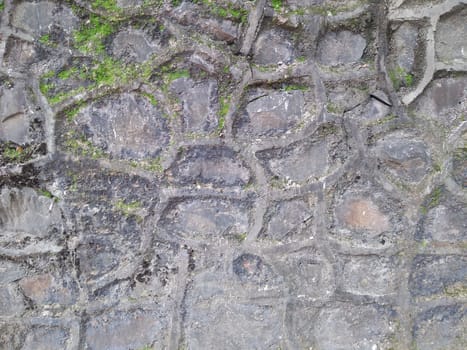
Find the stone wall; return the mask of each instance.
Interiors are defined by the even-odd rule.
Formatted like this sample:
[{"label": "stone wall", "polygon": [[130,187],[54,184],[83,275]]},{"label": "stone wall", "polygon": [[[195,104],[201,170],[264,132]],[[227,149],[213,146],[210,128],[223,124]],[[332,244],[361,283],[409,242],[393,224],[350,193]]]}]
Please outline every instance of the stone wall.
[{"label": "stone wall", "polygon": [[313,0],[199,1],[115,0],[21,1],[1,0],[0,43],[0,349],[65,349],[122,350],[177,349],[458,350],[467,349],[467,0]]}]

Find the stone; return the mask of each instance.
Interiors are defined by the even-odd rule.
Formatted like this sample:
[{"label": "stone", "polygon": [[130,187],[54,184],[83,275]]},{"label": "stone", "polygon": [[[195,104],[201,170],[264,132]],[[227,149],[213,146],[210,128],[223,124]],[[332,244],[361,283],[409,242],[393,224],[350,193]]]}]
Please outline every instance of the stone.
[{"label": "stone", "polygon": [[44,237],[55,231],[62,232],[61,221],[61,215],[58,206],[52,205],[53,199],[43,196],[38,195],[33,189],[29,188],[18,189],[16,188],[9,189],[4,187],[0,194],[0,225],[4,235],[15,232],[19,234],[26,233],[33,236]]},{"label": "stone", "polygon": [[238,37],[238,25],[233,22],[229,20],[216,20],[210,19],[203,23],[202,28],[212,34],[214,38],[218,40],[223,41],[230,44],[236,41]]},{"label": "stone", "polygon": [[55,327],[34,327],[27,335],[24,341],[24,343],[21,349],[28,350],[28,349],[41,350],[62,350],[66,348],[69,335],[67,331],[61,328]]},{"label": "stone", "polygon": [[439,255],[417,255],[412,262],[411,272],[409,278],[409,288],[410,292],[413,297],[426,297],[438,295],[454,295],[459,291],[465,293],[467,276],[467,257],[456,255],[449,255],[445,256]]},{"label": "stone", "polygon": [[183,130],[188,133],[209,133],[215,131],[218,126],[218,86],[216,81],[210,80],[197,83],[190,79],[185,78],[181,78],[174,81],[171,86],[172,91],[176,92],[180,97],[183,107]]},{"label": "stone", "polygon": [[376,156],[383,172],[387,172],[392,175],[395,179],[402,180],[411,183],[416,183],[420,181],[429,173],[431,166],[431,162],[426,145],[422,142],[413,137],[396,134],[390,134],[377,141],[375,148]]},{"label": "stone", "polygon": [[389,341],[392,334],[391,320],[387,312],[372,305],[359,305],[357,306],[340,304],[334,307],[328,308],[324,308],[320,313],[315,323],[314,336],[315,334],[317,348],[321,350],[363,350],[386,349],[385,344]]},{"label": "stone", "polygon": [[148,346],[159,349],[167,347],[166,338],[167,337],[168,317],[164,312],[138,309],[137,310],[119,311],[110,312],[103,315],[91,318],[85,325],[85,336],[84,345],[86,349],[93,350],[109,349],[116,350],[141,349]]},{"label": "stone", "polygon": [[465,338],[467,327],[467,311],[465,305],[459,304],[453,304],[451,305],[444,305],[436,306],[421,313],[416,317],[413,329],[414,341],[415,345],[418,349],[435,350],[442,350],[446,349],[461,350],[465,348]]},{"label": "stone", "polygon": [[5,321],[0,321],[0,342],[3,350],[14,350],[21,349],[21,345],[23,342],[26,335],[25,332],[25,326],[11,321],[10,319]]},{"label": "stone", "polygon": [[68,276],[60,276],[60,280],[59,280],[50,274],[47,273],[38,275],[26,277],[20,280],[19,284],[25,296],[32,300],[35,304],[55,304],[68,305],[72,304],[77,300],[78,288],[75,282]]},{"label": "stone", "polygon": [[261,236],[265,238],[281,241],[290,238],[290,237],[300,233],[299,231],[306,225],[312,224],[313,211],[309,203],[301,199],[288,201],[275,203],[268,211],[266,214],[267,222],[265,229]]},{"label": "stone", "polygon": [[252,137],[265,136],[275,136],[283,134],[288,130],[294,127],[302,120],[305,106],[303,92],[299,91],[283,92],[267,92],[266,96],[256,98],[246,106],[246,113],[238,123],[236,133],[238,138],[248,136]]},{"label": "stone", "polygon": [[149,59],[152,54],[157,54],[160,49],[158,46],[150,42],[143,31],[139,30],[129,29],[118,33],[113,40],[112,45],[112,51],[113,55],[120,59],[123,59],[129,62],[136,62],[141,63]]},{"label": "stone", "polygon": [[16,70],[26,71],[30,69],[31,64],[38,60],[38,50],[33,43],[23,40],[14,36],[9,36],[6,43],[5,49],[5,53],[3,59],[3,64],[8,67],[13,68],[14,66]]},{"label": "stone", "polygon": [[390,111],[390,107],[386,104],[372,97],[364,107],[361,115],[359,115],[358,119],[363,121],[367,123],[377,123],[388,115]]},{"label": "stone", "polygon": [[349,197],[340,204],[336,209],[336,216],[339,222],[350,229],[357,230],[365,230],[370,231],[373,235],[378,235],[390,229],[390,224],[389,217],[383,213],[381,211],[378,207],[370,198],[354,197]]},{"label": "stone", "polygon": [[353,33],[349,31],[342,31],[340,32],[331,32],[325,35],[325,37],[320,41],[318,49],[318,57],[320,62],[325,65],[332,66],[340,64],[344,64],[353,63],[359,61],[363,55],[364,50],[367,44],[365,39],[361,35]]},{"label": "stone", "polygon": [[398,26],[393,33],[391,39],[391,46],[390,61],[392,61],[391,65],[393,70],[397,71],[397,68],[403,69],[405,73],[411,73],[414,69],[415,61],[415,57],[418,47],[418,28],[415,24],[408,22],[404,22]]},{"label": "stone", "polygon": [[426,216],[419,225],[415,237],[419,241],[430,241],[452,243],[467,242],[467,223],[465,219],[467,216],[467,209],[464,203],[457,203],[452,201],[452,202],[439,205],[429,211]]},{"label": "stone", "polygon": [[294,54],[294,48],[291,41],[288,39],[287,35],[283,32],[272,29],[260,33],[257,38],[253,46],[253,59],[255,63],[263,65],[276,65],[280,63],[288,64],[293,60]]},{"label": "stone", "polygon": [[342,290],[356,295],[369,295],[375,297],[396,294],[398,287],[397,271],[398,267],[394,257],[388,258],[384,258],[373,256],[357,256],[353,257],[349,257],[344,264],[342,275]]},{"label": "stone", "polygon": [[29,130],[30,124],[29,116],[30,104],[27,97],[25,84],[21,83],[17,83],[12,88],[2,88],[0,95],[0,121],[2,125],[0,129],[0,141],[12,141],[18,144],[23,144],[31,141]]},{"label": "stone", "polygon": [[212,147],[208,148],[202,147],[197,147],[184,150],[180,153],[177,160],[172,166],[170,172],[174,182],[181,185],[201,184],[212,185],[216,187],[227,186],[242,186],[247,184],[250,179],[250,171],[235,151],[224,147]]},{"label": "stone", "polygon": [[232,266],[234,274],[243,282],[252,282],[258,284],[267,284],[268,281],[273,273],[270,267],[266,264],[263,261],[259,256],[247,253],[239,256],[233,260]]},{"label": "stone", "polygon": [[64,5],[48,1],[40,1],[38,2],[20,2],[15,8],[12,20],[12,25],[27,32],[36,37],[38,37],[47,32],[52,25],[56,25],[70,32],[78,25],[78,18],[75,16],[70,8]]},{"label": "stone", "polygon": [[463,147],[464,148],[459,148],[455,150],[453,155],[452,162],[452,175],[454,180],[457,184],[463,188],[467,188],[467,148]]},{"label": "stone", "polygon": [[190,238],[201,241],[212,240],[216,240],[222,237],[235,237],[249,232],[249,204],[242,202],[207,198],[207,199],[176,201],[170,204],[166,209],[160,223],[164,228],[167,236],[173,239],[177,236]]},{"label": "stone", "polygon": [[169,142],[169,134],[167,122],[158,108],[154,106],[145,98],[134,94],[124,93],[94,103],[82,109],[76,117],[76,122],[81,126],[84,134],[90,138],[97,147],[117,158],[128,159],[139,159],[157,157]]},{"label": "stone", "polygon": [[313,246],[309,246],[295,251],[288,252],[279,257],[274,263],[275,268],[284,279],[287,286],[289,296],[301,300],[305,300],[314,302],[319,301],[326,301],[333,296],[335,288],[335,278],[332,266],[320,250]]},{"label": "stone", "polygon": [[0,314],[2,317],[15,316],[20,316],[25,310],[25,306],[24,301],[20,293],[14,284],[9,284],[7,285],[0,286]]},{"label": "stone", "polygon": [[27,272],[27,271],[24,267],[19,264],[15,263],[5,260],[1,260],[0,263],[0,285],[7,284],[18,280],[22,278]]},{"label": "stone", "polygon": [[455,10],[451,13],[441,17],[435,33],[435,51],[437,60],[444,63],[449,64],[467,64],[467,25],[465,19],[467,16],[467,9],[463,8]]},{"label": "stone", "polygon": [[463,79],[446,78],[444,79],[435,80],[433,84],[433,88],[431,90],[431,99],[433,100],[437,113],[439,113],[445,109],[455,107],[459,105],[464,96],[467,96],[467,81]]}]

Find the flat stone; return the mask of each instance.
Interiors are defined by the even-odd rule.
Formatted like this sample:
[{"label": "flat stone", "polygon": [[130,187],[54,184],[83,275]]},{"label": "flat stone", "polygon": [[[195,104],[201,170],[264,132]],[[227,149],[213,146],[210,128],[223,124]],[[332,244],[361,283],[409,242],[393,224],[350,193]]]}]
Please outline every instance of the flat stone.
[{"label": "flat stone", "polygon": [[414,258],[409,279],[409,289],[412,296],[417,297],[425,297],[442,294],[449,295],[456,294],[456,291],[463,289],[465,294],[467,275],[467,257],[454,255],[441,256],[435,255],[419,255]]},{"label": "flat stone", "polygon": [[13,189],[3,188],[0,195],[0,225],[4,235],[8,233],[26,233],[30,235],[41,237],[45,237],[53,231],[61,232],[61,214],[58,206],[52,205],[53,199],[43,196],[38,195],[33,189],[29,188],[18,189],[14,188]]},{"label": "flat stone", "polygon": [[267,284],[270,279],[272,279],[273,273],[270,267],[258,256],[253,254],[246,253],[236,257],[233,261],[232,266],[234,274],[243,282],[250,282],[258,284],[263,285]]},{"label": "flat stone", "polygon": [[319,249],[312,247],[307,247],[296,251],[288,252],[274,262],[274,268],[284,278],[289,295],[301,300],[316,301],[323,301],[327,300],[334,294],[335,286],[335,278],[332,266]]},{"label": "flat stone", "polygon": [[212,34],[214,38],[221,41],[225,41],[227,43],[232,43],[238,39],[238,25],[233,22],[229,20],[218,20],[210,19],[205,21],[201,27],[208,32]]},{"label": "flat stone", "polygon": [[450,14],[441,17],[436,29],[435,36],[435,47],[436,57],[438,61],[448,64],[467,64],[467,26],[466,22],[467,12],[467,8],[462,9],[456,9]]},{"label": "flat stone", "polygon": [[335,307],[322,309],[315,323],[315,335],[317,348],[321,350],[363,350],[386,349],[385,345],[389,340],[392,334],[392,330],[390,319],[384,311],[380,310],[373,306],[365,305],[354,306],[341,304]]},{"label": "flat stone", "polygon": [[380,211],[377,205],[369,198],[355,197],[349,197],[340,204],[336,209],[336,216],[339,222],[350,229],[357,230],[366,230],[371,232],[372,234],[377,235],[390,229],[389,217]]},{"label": "flat stone", "polygon": [[248,104],[246,108],[246,114],[242,119],[236,133],[238,137],[242,137],[246,135],[253,137],[264,136],[276,136],[284,133],[298,124],[303,117],[304,109],[304,101],[303,92],[299,91],[294,91],[290,92],[268,92],[266,96],[258,98]]},{"label": "flat stone", "polygon": [[24,301],[21,295],[17,289],[14,284],[7,284],[9,285],[0,286],[0,315],[4,316],[19,316],[25,309]]},{"label": "flat stone", "polygon": [[212,132],[218,128],[218,85],[216,81],[212,80],[195,83],[192,79],[182,78],[175,80],[172,84],[171,89],[179,95],[183,105],[183,128],[185,132],[200,133],[207,133]]},{"label": "flat stone", "polygon": [[149,59],[152,54],[156,54],[160,48],[149,41],[144,32],[140,30],[129,29],[118,33],[112,41],[112,51],[113,55],[120,59],[123,59],[129,62],[136,62],[141,63]]},{"label": "flat stone", "polygon": [[284,33],[273,29],[266,31],[259,34],[253,46],[253,59],[256,63],[264,65],[277,64],[281,62],[287,64],[293,60],[293,52],[294,48],[291,42]]},{"label": "flat stone", "polygon": [[138,309],[134,311],[122,311],[110,312],[103,315],[91,318],[85,325],[85,348],[91,350],[111,349],[116,350],[141,349],[147,346],[159,349],[167,347],[166,341],[168,321],[165,313],[154,311],[147,311]]},{"label": "flat stone", "polygon": [[[452,175],[455,182],[460,186],[467,189],[467,147],[462,147],[464,148],[459,148],[454,151],[452,162]],[[467,135],[465,135],[464,139],[467,139]]]},{"label": "flat stone", "polygon": [[443,79],[436,80],[433,82],[433,86],[431,90],[431,98],[434,103],[437,113],[439,113],[445,109],[446,109],[458,106],[462,100],[464,96],[467,96],[467,83],[466,79],[445,78]]},{"label": "flat stone", "polygon": [[11,23],[12,25],[25,31],[36,37],[40,37],[43,33],[47,32],[52,25],[56,25],[66,29],[71,32],[78,23],[78,20],[69,7],[49,1],[41,1],[37,2],[20,2],[15,8]]},{"label": "flat stone", "polygon": [[19,71],[27,71],[31,69],[30,65],[39,59],[38,54],[38,50],[33,43],[23,40],[14,36],[9,36],[5,47],[5,51],[3,59],[3,64],[11,69]]},{"label": "flat stone", "polygon": [[66,348],[69,335],[68,331],[64,329],[56,327],[34,327],[27,335],[24,341],[24,343],[21,349],[28,350],[26,349],[43,350],[62,350]]},{"label": "flat stone", "polygon": [[363,54],[366,44],[366,40],[361,35],[346,31],[339,32],[333,32],[326,34],[324,38],[320,42],[318,49],[318,56],[319,60],[322,64],[331,66],[335,65],[352,63],[359,61]]},{"label": "flat stone", "polygon": [[182,201],[178,203],[174,202],[167,208],[161,220],[161,224],[169,237],[178,236],[200,240],[213,239],[217,239],[223,236],[228,236],[235,237],[249,232],[249,204],[235,201],[214,199],[188,200]]},{"label": "flat stone", "polygon": [[3,125],[0,129],[0,141],[12,141],[18,144],[23,144],[30,141],[29,128],[30,123],[28,118],[29,104],[26,94],[25,85],[21,83],[17,83],[13,88],[2,88],[0,95],[0,121]]},{"label": "flat stone", "polygon": [[427,146],[422,142],[413,137],[409,138],[399,134],[395,134],[386,136],[378,141],[375,148],[376,157],[381,164],[382,171],[389,172],[396,179],[400,179],[412,183],[416,183],[420,181],[430,172],[431,162],[428,152]]},{"label": "flat stone", "polygon": [[239,186],[246,185],[250,178],[250,172],[244,163],[238,156],[237,152],[225,147],[213,147],[209,148],[203,147],[197,147],[185,150],[179,154],[178,159],[172,167],[170,173],[175,183],[189,185],[198,183],[205,184],[210,184],[217,187],[224,186]]},{"label": "flat stone", "polygon": [[69,276],[61,276],[60,281],[49,273],[27,277],[20,280],[19,284],[25,296],[26,296],[37,304],[53,304],[70,305],[76,301],[78,293],[77,285],[71,280]]},{"label": "flat stone", "polygon": [[416,317],[413,332],[415,340],[415,345],[418,349],[431,350],[444,350],[446,349],[461,350],[465,348],[465,343],[467,312],[465,305],[459,304],[441,305],[427,310],[421,313]]},{"label": "flat stone", "polygon": [[357,118],[366,122],[375,123],[384,118],[388,115],[390,111],[390,107],[384,103],[376,99],[371,98],[367,104],[364,107],[361,115]]},{"label": "flat stone", "polygon": [[123,93],[123,94],[93,103],[89,106],[82,109],[76,117],[76,122],[82,126],[83,130],[96,146],[116,157],[127,159],[156,157],[169,142],[169,134],[167,120],[163,117],[162,112],[145,98],[135,94]]},{"label": "flat stone", "polygon": [[108,273],[117,268],[122,260],[124,254],[116,249],[113,245],[109,237],[88,237],[85,241],[81,242],[77,249],[77,254],[79,258],[79,266],[83,279],[93,279]]},{"label": "flat stone", "polygon": [[457,203],[453,202],[439,205],[429,211],[417,230],[415,238],[420,241],[432,241],[452,243],[458,243],[467,241],[467,223],[465,219],[467,216],[467,209],[464,203]]},{"label": "flat stone", "polygon": [[298,198],[297,200],[278,202],[270,208],[266,214],[267,224],[264,231],[261,235],[262,237],[280,241],[289,238],[297,233],[296,231],[306,223],[311,224],[313,213],[312,208],[310,208],[310,204]]},{"label": "flat stone", "polygon": [[393,69],[402,68],[406,74],[413,71],[414,68],[416,51],[418,48],[418,35],[419,35],[417,26],[409,22],[403,22],[393,33],[391,39],[391,52],[388,59],[392,62]]},{"label": "flat stone", "polygon": [[0,321],[0,344],[2,344],[2,349],[7,350],[13,350],[20,349],[26,335],[25,328],[24,324],[20,324],[13,322],[9,320]]},{"label": "flat stone", "polygon": [[358,295],[368,295],[376,297],[393,294],[397,292],[398,285],[397,272],[397,265],[393,258],[385,258],[373,256],[358,256],[350,258],[345,262],[342,275],[342,289],[346,292]]},{"label": "flat stone", "polygon": [[0,261],[0,285],[5,284],[16,281],[20,279],[27,273],[25,268],[19,264],[8,261],[4,260],[6,261]]}]

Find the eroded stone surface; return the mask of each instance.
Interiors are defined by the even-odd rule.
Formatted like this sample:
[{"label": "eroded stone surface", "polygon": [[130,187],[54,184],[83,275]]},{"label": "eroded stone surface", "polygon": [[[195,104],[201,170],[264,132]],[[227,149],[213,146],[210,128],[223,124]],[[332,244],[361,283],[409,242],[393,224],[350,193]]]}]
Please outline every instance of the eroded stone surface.
[{"label": "eroded stone surface", "polygon": [[331,66],[341,64],[346,64],[356,62],[362,57],[366,44],[366,40],[361,35],[346,31],[339,32],[334,32],[328,33],[320,43],[319,46],[319,59],[321,63]]},{"label": "eroded stone surface", "polygon": [[93,103],[92,105],[82,110],[76,119],[78,123],[83,125],[83,131],[96,145],[117,158],[144,158],[157,156],[169,141],[167,122],[163,117],[161,112],[145,98],[132,94],[125,93],[121,95]]},{"label": "eroded stone surface", "polygon": [[254,58],[255,62],[266,65],[284,63],[289,63],[293,58],[293,47],[291,42],[285,37],[284,33],[272,30],[261,33],[258,37],[253,48]]},{"label": "eroded stone surface", "polygon": [[427,297],[442,294],[449,295],[466,289],[465,283],[467,276],[467,257],[456,255],[445,256],[427,255],[417,255],[413,261],[411,274],[409,280],[409,286],[411,294],[415,297]]},{"label": "eroded stone surface", "polygon": [[437,27],[435,39],[436,45],[436,56],[439,61],[449,64],[458,63],[466,65],[467,61],[467,26],[465,20],[467,16],[467,7],[462,9],[456,9],[452,14],[443,16],[440,21]]},{"label": "eroded stone surface", "polygon": [[34,327],[30,333],[28,333],[24,342],[22,349],[52,350],[56,350],[65,349],[67,345],[67,341],[69,334],[66,330],[56,327]]},{"label": "eroded stone surface", "polygon": [[357,197],[355,198],[350,198],[343,202],[336,210],[336,214],[339,221],[345,226],[351,229],[362,230],[368,230],[375,234],[379,234],[389,229],[390,225],[389,219],[385,214],[381,212],[377,205],[370,199]]}]

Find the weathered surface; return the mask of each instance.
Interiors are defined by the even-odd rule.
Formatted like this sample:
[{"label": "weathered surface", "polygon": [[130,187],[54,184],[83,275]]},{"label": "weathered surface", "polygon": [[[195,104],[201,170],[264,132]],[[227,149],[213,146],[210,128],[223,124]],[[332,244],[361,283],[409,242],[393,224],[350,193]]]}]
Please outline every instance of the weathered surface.
[{"label": "weathered surface", "polygon": [[467,254],[467,110],[466,37],[467,9],[465,0],[401,0],[173,1],[114,0],[26,1],[0,0],[0,350],[122,350],[177,349],[464,350],[467,346]]}]

